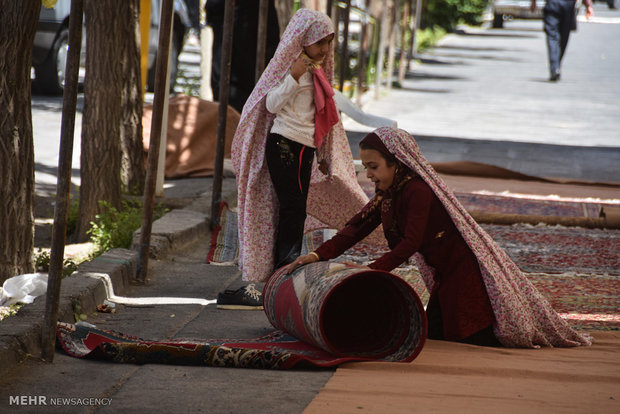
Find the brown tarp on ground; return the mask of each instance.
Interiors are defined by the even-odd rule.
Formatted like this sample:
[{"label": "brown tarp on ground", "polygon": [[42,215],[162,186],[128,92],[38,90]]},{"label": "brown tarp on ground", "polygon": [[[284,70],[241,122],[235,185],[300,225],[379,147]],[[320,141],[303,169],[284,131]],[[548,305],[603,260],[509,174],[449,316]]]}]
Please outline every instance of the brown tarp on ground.
[{"label": "brown tarp on ground", "polygon": [[[213,175],[217,142],[217,127],[219,103],[203,100],[199,98],[180,94],[169,99],[165,169],[165,178],[202,177]],[[232,139],[241,115],[233,108],[229,106],[227,116],[225,157],[230,157]],[[150,140],[150,131],[152,112],[152,105],[145,105],[143,112],[143,142],[146,155],[147,154]]]},{"label": "brown tarp on ground", "polygon": [[349,413],[477,413],[543,413],[547,414],[594,413],[620,413],[620,332],[594,332],[594,345],[590,347],[526,349],[489,348],[444,341],[429,340],[416,360],[410,363],[390,363],[374,362],[350,363],[342,365],[305,410],[304,414]]}]

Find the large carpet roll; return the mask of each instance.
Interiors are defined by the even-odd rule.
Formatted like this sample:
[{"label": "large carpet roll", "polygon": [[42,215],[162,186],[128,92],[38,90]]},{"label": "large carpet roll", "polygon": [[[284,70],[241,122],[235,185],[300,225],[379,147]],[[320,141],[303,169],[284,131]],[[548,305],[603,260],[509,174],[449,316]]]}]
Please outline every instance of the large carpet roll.
[{"label": "large carpet roll", "polygon": [[419,298],[411,286],[396,275],[382,271],[356,268],[333,262],[317,262],[299,268],[287,275],[281,270],[275,273],[266,284],[264,290],[264,309],[273,326],[307,343],[314,345],[334,356],[376,359],[391,361],[411,361],[419,354],[425,342],[427,330],[426,314]]},{"label": "large carpet roll", "polygon": [[139,338],[128,334],[89,326],[59,323],[57,329],[57,343],[70,355],[81,358],[94,358],[126,363],[154,363],[272,369],[284,369],[314,367],[333,367],[345,362],[369,360],[411,361],[419,354],[425,342],[427,326],[425,312],[420,300],[411,286],[397,276],[387,272],[364,270],[335,263],[321,262],[301,267],[288,276],[279,270],[270,279],[264,288],[264,308],[269,320],[278,330],[258,338],[244,339],[174,339],[155,340]]}]

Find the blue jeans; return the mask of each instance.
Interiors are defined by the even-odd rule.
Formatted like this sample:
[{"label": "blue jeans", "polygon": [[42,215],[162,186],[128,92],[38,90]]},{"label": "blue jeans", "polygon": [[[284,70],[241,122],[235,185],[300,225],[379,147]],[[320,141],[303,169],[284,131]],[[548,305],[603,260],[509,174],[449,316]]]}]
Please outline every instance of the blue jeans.
[{"label": "blue jeans", "polygon": [[551,0],[546,3],[544,10],[544,28],[547,38],[549,65],[549,69],[552,74],[559,73],[562,59],[566,49],[571,29],[574,27],[575,17],[575,0]]}]

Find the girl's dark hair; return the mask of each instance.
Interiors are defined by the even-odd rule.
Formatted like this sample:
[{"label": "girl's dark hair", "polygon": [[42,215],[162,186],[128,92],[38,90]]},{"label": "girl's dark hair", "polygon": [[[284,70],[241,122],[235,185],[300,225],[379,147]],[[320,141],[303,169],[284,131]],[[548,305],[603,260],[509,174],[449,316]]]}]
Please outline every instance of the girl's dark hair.
[{"label": "girl's dark hair", "polygon": [[389,156],[381,151],[378,151],[377,148],[376,148],[369,144],[365,142],[361,142],[359,143],[359,147],[360,149],[369,150],[374,150],[378,152],[381,156],[381,157],[385,159],[388,166],[391,166],[397,163],[397,159],[393,156]]}]

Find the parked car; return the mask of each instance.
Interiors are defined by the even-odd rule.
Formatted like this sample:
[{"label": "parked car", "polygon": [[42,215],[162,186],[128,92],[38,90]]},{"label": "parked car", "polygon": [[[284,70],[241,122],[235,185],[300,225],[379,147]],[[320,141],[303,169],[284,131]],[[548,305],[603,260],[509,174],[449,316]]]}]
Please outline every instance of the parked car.
[{"label": "parked car", "polygon": [[545,5],[545,0],[536,0],[536,9],[531,12],[531,0],[495,0],[493,4],[493,19],[492,28],[503,28],[504,21],[514,19],[542,19],[543,15],[543,9]]},{"label": "parked car", "polygon": [[[32,62],[35,74],[34,84],[38,91],[50,94],[62,94],[65,78],[65,70],[68,45],[68,25],[71,0],[58,0],[54,8],[42,7],[34,43]],[[190,22],[184,1],[174,0],[173,34],[171,46],[170,69],[170,87],[173,88],[176,78],[178,63],[178,57],[181,51],[190,26]],[[151,0],[151,23],[149,37],[148,69],[147,88],[152,91],[154,87],[155,63],[158,44],[161,0]],[[82,44],[81,63],[82,67],[85,62],[85,40],[83,35]]]}]

